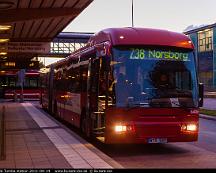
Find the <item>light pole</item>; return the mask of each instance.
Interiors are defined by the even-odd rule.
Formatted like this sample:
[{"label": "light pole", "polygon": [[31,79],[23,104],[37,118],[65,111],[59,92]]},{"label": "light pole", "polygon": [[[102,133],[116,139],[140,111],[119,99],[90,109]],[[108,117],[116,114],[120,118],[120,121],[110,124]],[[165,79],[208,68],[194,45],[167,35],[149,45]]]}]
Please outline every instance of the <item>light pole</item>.
[{"label": "light pole", "polygon": [[132,22],[132,27],[134,27],[134,13],[133,4],[133,0],[132,0],[131,4],[132,2],[131,7]]}]

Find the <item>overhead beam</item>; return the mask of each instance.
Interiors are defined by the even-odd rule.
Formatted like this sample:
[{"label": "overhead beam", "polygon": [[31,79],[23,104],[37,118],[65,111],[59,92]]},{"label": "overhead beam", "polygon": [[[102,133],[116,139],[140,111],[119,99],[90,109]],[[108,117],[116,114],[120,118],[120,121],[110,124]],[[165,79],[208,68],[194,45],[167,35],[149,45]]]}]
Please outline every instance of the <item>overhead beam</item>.
[{"label": "overhead beam", "polygon": [[0,23],[6,23],[22,21],[34,20],[41,19],[56,17],[65,16],[75,16],[79,15],[82,10],[83,9],[65,8],[42,8],[38,9],[28,8],[24,9],[13,9],[4,11],[0,11]]},{"label": "overhead beam", "polygon": [[13,42],[51,42],[53,38],[11,38],[10,41]]}]

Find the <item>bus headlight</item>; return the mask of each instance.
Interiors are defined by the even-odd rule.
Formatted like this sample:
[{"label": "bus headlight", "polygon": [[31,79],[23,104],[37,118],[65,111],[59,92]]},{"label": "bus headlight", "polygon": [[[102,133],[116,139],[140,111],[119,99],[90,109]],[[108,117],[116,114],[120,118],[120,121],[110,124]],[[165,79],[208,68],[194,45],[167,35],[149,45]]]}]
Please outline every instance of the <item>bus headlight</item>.
[{"label": "bus headlight", "polygon": [[198,130],[198,128],[197,124],[183,124],[181,127],[182,132],[183,131],[194,132]]},{"label": "bus headlight", "polygon": [[195,124],[188,124],[187,126],[187,130],[190,131],[196,131],[197,129],[197,125]]},{"label": "bus headlight", "polygon": [[122,133],[127,132],[135,132],[135,130],[134,125],[130,124],[131,125],[125,125],[119,124],[114,126],[114,131],[117,133],[121,133],[124,132]]},{"label": "bus headlight", "polygon": [[126,132],[127,128],[125,125],[116,125],[115,128],[115,132]]}]

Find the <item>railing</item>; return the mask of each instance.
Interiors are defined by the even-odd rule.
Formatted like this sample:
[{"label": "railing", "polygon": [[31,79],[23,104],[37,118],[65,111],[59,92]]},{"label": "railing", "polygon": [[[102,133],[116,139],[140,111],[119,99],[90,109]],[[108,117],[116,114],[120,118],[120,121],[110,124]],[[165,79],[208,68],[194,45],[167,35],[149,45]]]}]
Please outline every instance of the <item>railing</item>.
[{"label": "railing", "polygon": [[0,160],[5,160],[6,156],[5,151],[5,107],[4,105],[1,109],[2,111],[0,113]]}]

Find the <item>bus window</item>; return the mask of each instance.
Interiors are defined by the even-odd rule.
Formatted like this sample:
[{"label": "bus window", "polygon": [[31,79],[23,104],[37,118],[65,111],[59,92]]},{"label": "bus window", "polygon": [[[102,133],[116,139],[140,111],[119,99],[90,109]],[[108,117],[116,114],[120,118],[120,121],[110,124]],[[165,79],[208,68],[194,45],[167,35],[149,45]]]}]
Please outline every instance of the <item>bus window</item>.
[{"label": "bus window", "polygon": [[87,80],[88,66],[81,66],[80,68],[81,82],[81,90],[82,92],[86,92],[87,90]]},{"label": "bus window", "polygon": [[29,78],[29,87],[38,87],[38,78]]},{"label": "bus window", "polygon": [[8,80],[8,86],[11,87],[15,87],[16,85],[16,78],[14,77],[9,77]]},{"label": "bus window", "polygon": [[75,93],[79,93],[81,90],[80,86],[81,87],[80,83],[81,85],[80,81],[81,83],[81,76],[80,71],[78,66],[75,70],[74,68],[74,71],[72,75],[71,82],[70,80],[71,84],[71,91]]},{"label": "bus window", "polygon": [[99,60],[96,60],[92,62],[91,66],[91,70],[90,85],[89,91],[90,95],[90,101],[91,109],[95,111],[95,110],[97,107],[97,103],[98,91],[99,75]]}]

